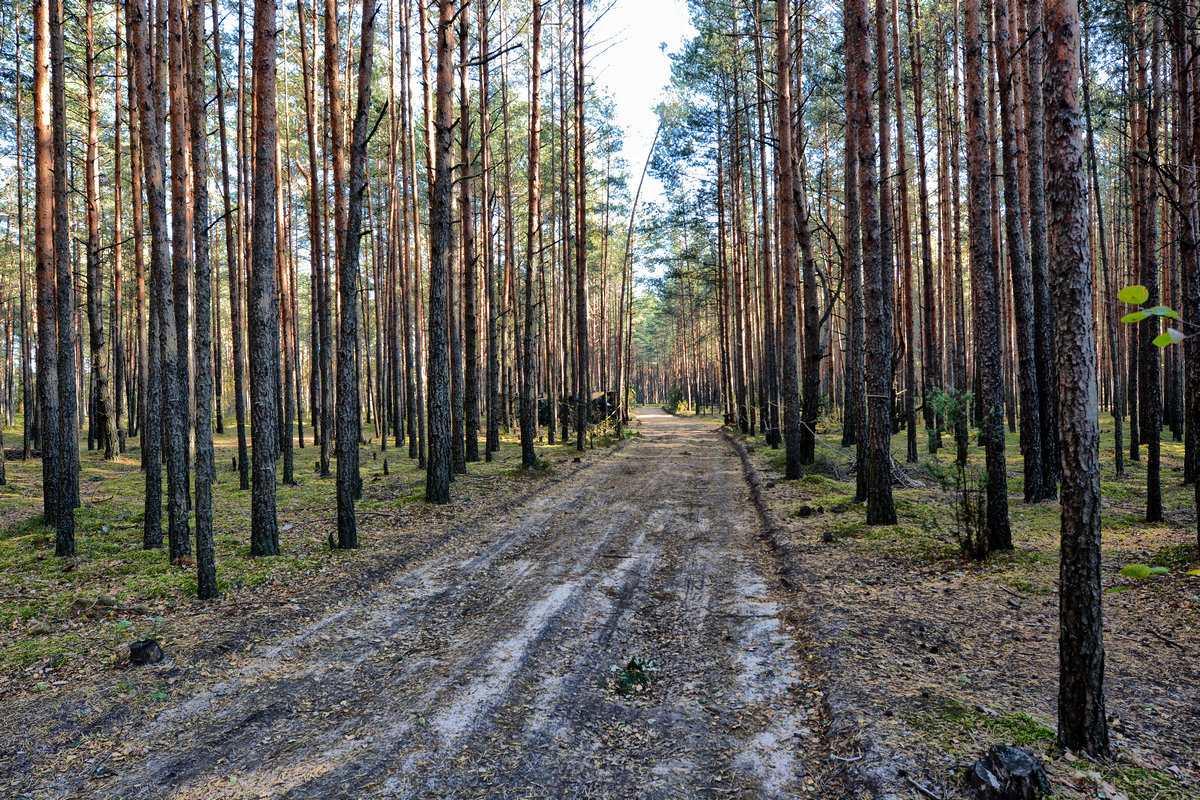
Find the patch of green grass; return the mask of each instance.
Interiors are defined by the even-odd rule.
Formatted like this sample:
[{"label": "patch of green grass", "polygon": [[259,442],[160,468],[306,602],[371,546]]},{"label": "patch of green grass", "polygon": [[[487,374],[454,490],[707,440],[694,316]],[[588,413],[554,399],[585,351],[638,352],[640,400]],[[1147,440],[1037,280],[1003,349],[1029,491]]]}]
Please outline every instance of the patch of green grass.
[{"label": "patch of green grass", "polygon": [[1168,772],[1145,767],[1116,763],[1104,775],[1112,784],[1132,798],[1155,798],[1155,800],[1186,800],[1196,796]]},{"label": "patch of green grass", "polygon": [[24,536],[38,535],[53,538],[55,534],[54,529],[45,525],[43,514],[36,514],[14,524],[5,529],[0,531],[0,540]]},{"label": "patch of green grass", "polygon": [[1055,733],[1049,725],[1021,712],[998,712],[988,713],[949,697],[936,700],[931,710],[905,715],[905,720],[940,749],[955,756],[974,754],[992,743],[1004,743],[1031,748],[1046,753],[1054,743]]},{"label": "patch of green grass", "polygon": [[1125,480],[1101,480],[1101,493],[1102,497],[1111,502],[1120,503],[1128,502],[1134,498],[1135,494],[1135,489]]},{"label": "patch of green grass", "polygon": [[1169,545],[1159,549],[1149,557],[1147,563],[1153,566],[1165,566],[1173,572],[1180,571],[1184,572],[1194,567],[1198,559],[1196,545],[1193,543]]},{"label": "patch of green grass", "polygon": [[61,635],[51,636],[23,637],[9,648],[4,657],[14,670],[24,670],[48,663],[58,655],[69,651],[78,639],[75,633],[66,633]]}]

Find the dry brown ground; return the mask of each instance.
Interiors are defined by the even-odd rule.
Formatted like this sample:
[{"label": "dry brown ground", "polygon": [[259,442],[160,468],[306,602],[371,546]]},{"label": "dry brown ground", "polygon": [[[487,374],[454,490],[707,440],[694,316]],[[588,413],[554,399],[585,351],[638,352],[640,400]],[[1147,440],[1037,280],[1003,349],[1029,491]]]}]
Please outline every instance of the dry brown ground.
[{"label": "dry brown ground", "polygon": [[[740,462],[711,424],[643,410],[642,437],[518,501],[502,504],[494,497],[469,513],[420,520],[421,535],[348,585],[323,584],[308,609],[298,592],[285,604],[231,624],[201,608],[192,616],[194,646],[172,648],[173,660],[152,668],[97,671],[89,680],[5,701],[2,792],[21,797],[217,798],[450,797],[643,797],[647,798],[835,796],[841,790],[825,779],[821,687],[790,623],[792,596],[776,591],[775,562],[756,538],[760,522],[748,501]],[[656,661],[658,678],[649,691],[631,698],[615,692],[611,668],[637,656]],[[322,611],[331,591],[341,600]]]},{"label": "dry brown ground", "polygon": [[[1125,482],[1105,482],[1104,584],[1127,588],[1105,594],[1108,711],[1117,759],[1104,765],[1053,750],[1057,681],[1057,502],[1025,506],[1019,495],[1020,455],[1009,449],[1010,501],[1016,550],[979,564],[962,561],[948,529],[952,499],[927,468],[909,468],[895,493],[900,525],[872,528],[865,526],[863,505],[854,503],[850,458],[829,435],[815,471],[795,482],[780,479],[778,455],[751,439],[745,461],[756,496],[770,517],[774,542],[787,565],[785,578],[797,592],[828,682],[832,746],[866,796],[962,797],[962,769],[993,743],[1020,743],[1051,757],[1052,790],[1061,797],[1179,799],[1200,797],[1200,576],[1187,574],[1197,566],[1191,487],[1178,487],[1178,445],[1164,444],[1168,523],[1142,524],[1139,485],[1145,472],[1135,464]],[[1169,567],[1169,573],[1138,581],[1121,576],[1121,566],[1142,562]],[[901,436],[893,452],[904,454]]]}]

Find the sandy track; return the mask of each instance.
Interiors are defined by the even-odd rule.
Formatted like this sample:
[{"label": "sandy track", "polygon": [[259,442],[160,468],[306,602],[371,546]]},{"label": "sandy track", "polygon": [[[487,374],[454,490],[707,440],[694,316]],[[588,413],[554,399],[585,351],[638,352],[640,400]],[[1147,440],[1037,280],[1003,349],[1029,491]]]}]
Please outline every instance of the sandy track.
[{"label": "sandy track", "polygon": [[[804,703],[802,658],[773,598],[738,458],[711,425],[641,409],[643,440],[456,541],[427,564],[397,575],[365,599],[327,617],[292,639],[275,643],[217,685],[174,707],[122,744],[150,754],[110,779],[44,786],[37,796],[148,798],[752,797],[789,798],[807,789],[805,745],[813,740]],[[660,679],[648,696],[629,700],[606,686],[611,667],[637,655],[658,661]]]}]

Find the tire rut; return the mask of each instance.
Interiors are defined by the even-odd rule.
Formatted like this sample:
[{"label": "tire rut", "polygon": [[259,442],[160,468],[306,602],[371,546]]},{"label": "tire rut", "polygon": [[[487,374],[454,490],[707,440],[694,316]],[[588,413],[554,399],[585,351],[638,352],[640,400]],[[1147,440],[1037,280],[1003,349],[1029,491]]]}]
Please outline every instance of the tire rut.
[{"label": "tire rut", "polygon": [[[531,797],[790,797],[810,789],[803,748],[811,736],[802,702],[803,660],[770,592],[739,465],[727,443],[702,424],[643,409],[643,441],[620,452],[604,468],[572,476],[553,492],[489,521],[430,561],[391,579],[376,592],[250,660],[225,682],[168,711],[126,743],[152,752],[121,776],[76,787],[79,796],[136,798]],[[658,680],[644,696],[624,697],[611,689],[610,668],[638,655],[659,662]]]}]

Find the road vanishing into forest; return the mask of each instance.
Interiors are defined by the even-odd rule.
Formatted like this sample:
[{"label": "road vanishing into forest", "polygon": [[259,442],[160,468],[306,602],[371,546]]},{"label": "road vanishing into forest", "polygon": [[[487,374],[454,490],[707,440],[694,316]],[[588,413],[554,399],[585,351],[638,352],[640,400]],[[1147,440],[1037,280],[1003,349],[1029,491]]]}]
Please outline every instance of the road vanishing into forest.
[{"label": "road vanishing into forest", "polygon": [[[738,457],[712,424],[639,408],[641,439],[463,535],[420,565],[394,575],[368,596],[313,624],[300,635],[263,647],[219,684],[166,711],[122,743],[151,750],[141,762],[126,762],[115,777],[59,789],[73,797],[150,798],[681,798],[703,797],[784,798],[803,792],[817,757],[803,692],[804,659],[774,597],[771,561],[755,537],[759,530]],[[627,697],[614,690],[612,668],[635,656],[658,662],[657,680],[646,694]]]}]

